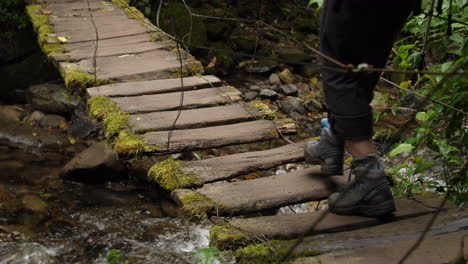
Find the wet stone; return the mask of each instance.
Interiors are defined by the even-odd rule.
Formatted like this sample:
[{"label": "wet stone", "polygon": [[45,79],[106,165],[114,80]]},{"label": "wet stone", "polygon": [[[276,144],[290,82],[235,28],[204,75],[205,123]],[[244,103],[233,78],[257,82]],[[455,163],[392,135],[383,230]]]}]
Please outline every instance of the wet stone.
[{"label": "wet stone", "polygon": [[26,114],[26,112],[21,108],[17,106],[11,105],[0,105],[0,115],[3,119],[15,121],[20,121]]},{"label": "wet stone", "polygon": [[288,96],[288,97],[283,98],[279,103],[280,108],[282,111],[290,116],[294,113],[296,113],[301,115],[305,115],[307,114],[307,110],[299,99],[295,97]]},{"label": "wet stone", "polygon": [[77,106],[79,102],[79,98],[70,95],[63,84],[43,84],[32,86],[28,89],[27,96],[30,102],[34,108],[42,111],[46,113],[53,113],[57,114],[70,112]]},{"label": "wet stone", "polygon": [[259,92],[263,89],[259,86],[255,85],[251,85],[250,87],[249,85],[249,89],[253,91]]},{"label": "wet stone", "polygon": [[281,80],[283,83],[290,84],[294,82],[295,78],[294,76],[289,69],[285,69],[278,75]]},{"label": "wet stone", "polygon": [[33,112],[28,116],[26,117],[24,121],[27,123],[34,124],[39,124],[41,120],[45,117],[45,114],[42,112],[37,110]]},{"label": "wet stone", "polygon": [[65,118],[59,115],[45,115],[40,121],[40,126],[46,128],[59,128],[61,123],[65,122],[66,121]]},{"label": "wet stone", "polygon": [[268,89],[264,89],[259,93],[260,97],[274,100],[278,99],[279,97],[278,93],[272,90]]},{"label": "wet stone", "polygon": [[245,92],[245,96],[244,100],[248,102],[253,100],[257,97],[258,93],[259,92],[254,91],[250,91],[246,93]]},{"label": "wet stone", "polygon": [[298,89],[297,89],[296,85],[292,84],[285,84],[281,86],[282,93],[284,93],[286,95],[294,95],[298,93]]},{"label": "wet stone", "polygon": [[316,113],[320,113],[322,112],[324,107],[323,106],[320,102],[315,99],[311,98],[307,100],[306,101],[304,104],[308,111]]},{"label": "wet stone", "polygon": [[280,85],[281,83],[281,81],[279,75],[275,73],[274,73],[270,75],[269,80],[270,84],[275,85]]},{"label": "wet stone", "polygon": [[84,119],[80,119],[80,120],[75,121],[67,128],[67,132],[68,136],[69,136],[80,139],[88,139],[93,138],[97,135],[98,131],[98,129],[95,124],[94,124],[88,120]]}]

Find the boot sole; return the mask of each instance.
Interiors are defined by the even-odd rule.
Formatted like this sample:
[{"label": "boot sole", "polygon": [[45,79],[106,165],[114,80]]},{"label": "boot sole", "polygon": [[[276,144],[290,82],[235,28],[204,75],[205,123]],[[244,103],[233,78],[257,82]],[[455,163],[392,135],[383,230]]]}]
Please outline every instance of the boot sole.
[{"label": "boot sole", "polygon": [[367,206],[369,205],[362,205],[345,208],[331,208],[330,206],[330,212],[340,215],[362,215],[372,217],[378,217],[388,215],[392,213],[396,210],[395,205],[393,200],[391,200],[375,205]]}]

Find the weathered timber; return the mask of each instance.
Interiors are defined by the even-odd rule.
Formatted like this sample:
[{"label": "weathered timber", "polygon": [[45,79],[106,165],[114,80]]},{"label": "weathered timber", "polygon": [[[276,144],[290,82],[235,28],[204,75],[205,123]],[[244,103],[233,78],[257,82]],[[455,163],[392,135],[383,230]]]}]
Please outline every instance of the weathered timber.
[{"label": "weathered timber", "polygon": [[206,76],[200,76],[184,77],[184,86],[182,87],[180,78],[163,79],[159,80],[142,81],[119,83],[90,88],[87,91],[88,95],[92,97],[97,96],[120,97],[125,96],[134,96],[152,94],[157,94],[190,90],[205,87],[211,87],[211,84],[216,85],[222,81],[216,77],[211,75]]},{"label": "weathered timber", "polygon": [[[268,216],[242,219],[242,218],[235,219],[219,227],[213,226],[211,232],[211,245],[214,245],[220,249],[231,249],[238,245],[245,245],[249,243],[256,243],[256,237],[266,237],[270,239],[291,239],[299,237],[306,232],[315,221],[321,217],[324,211],[317,211],[317,212],[283,215]],[[430,197],[422,197],[415,199],[396,199],[396,206],[397,210],[394,215],[380,219],[357,216],[343,216],[332,214],[327,214],[314,229],[314,234],[348,231],[387,223],[431,213],[436,211],[435,203],[440,203],[441,199]],[[447,210],[454,207],[449,205],[443,210]],[[239,234],[234,236],[228,234]]]},{"label": "weathered timber", "polygon": [[298,143],[296,144],[290,144],[277,148],[267,150],[242,153],[195,161],[189,161],[184,163],[182,170],[188,174],[194,174],[200,179],[202,183],[207,183],[224,180],[232,178],[255,171],[269,169],[279,165],[291,162],[303,161],[303,143]]},{"label": "weathered timber", "polygon": [[254,120],[258,117],[262,117],[260,112],[249,111],[241,104],[234,104],[232,105],[222,106],[185,110],[181,114],[174,127],[173,124],[179,112],[175,111],[154,112],[142,114],[138,114],[130,115],[129,124],[136,133],[151,131],[161,131],[173,129],[190,129],[197,128],[230,124]]},{"label": "weathered timber", "polygon": [[[388,263],[398,263],[406,252],[416,243],[416,240],[409,240],[386,244],[356,249],[333,252],[315,257],[300,258],[292,262],[292,264],[323,264],[327,263],[344,264]],[[457,232],[452,232],[447,234],[443,234],[426,238],[423,242],[410,256],[405,263],[419,263],[430,264],[453,263],[467,263],[464,261],[468,260],[468,248],[467,244],[468,230]]]},{"label": "weathered timber", "polygon": [[[149,175],[153,174],[151,171],[156,170],[158,177],[151,177],[154,181],[167,190],[171,191],[177,188],[193,188],[200,187],[206,183],[223,180],[235,177],[249,172],[267,169],[289,162],[299,161],[303,159],[303,143],[292,144],[270,150],[243,153],[195,161],[182,162],[168,171],[166,166],[162,170],[166,172],[161,172],[159,162],[151,168]],[[184,181],[180,181],[183,174]]]},{"label": "weathered timber", "polygon": [[[343,250],[355,250],[371,246],[373,247],[378,246],[383,247],[390,246],[394,243],[403,242],[414,241],[418,239],[430,219],[433,213],[425,215],[411,218],[371,227],[344,232],[322,234],[306,237],[293,252],[293,256],[315,255]],[[250,245],[235,252],[238,263],[268,263],[279,258],[282,258],[294,242],[294,240],[283,241],[279,240],[274,240],[264,244],[259,239],[258,244]],[[452,209],[440,214],[435,223],[427,233],[427,237],[436,237],[442,234],[464,231],[468,225],[468,210]],[[399,254],[401,258],[408,248]],[[306,258],[301,261],[315,259],[313,258]],[[325,263],[323,262],[304,262],[307,263]],[[348,262],[331,262],[334,263],[350,263]]]},{"label": "weathered timber", "polygon": [[[131,113],[142,113],[159,111],[179,109],[181,93],[165,93],[167,94],[145,95],[141,96],[123,97],[112,98],[119,106],[123,111]],[[183,109],[189,109],[226,104],[230,102],[241,101],[241,93],[236,88],[229,86],[224,86],[226,87],[212,88],[185,92],[184,97]]]},{"label": "weathered timber", "polygon": [[155,153],[174,153],[202,149],[206,149],[224,146],[255,142],[260,141],[271,140],[277,138],[278,134],[272,121],[266,120],[257,120],[259,121],[245,122],[236,124],[203,128],[184,130],[175,130],[172,135],[169,150],[167,150],[168,131],[156,132],[147,132],[141,136],[147,141],[150,146],[156,147]]},{"label": "weathered timber", "polygon": [[[98,45],[96,56],[98,57],[119,56],[127,56],[129,55],[158,50],[158,49],[165,48],[172,43],[154,42],[143,42],[141,43],[133,43],[110,46],[105,47]],[[85,59],[93,58],[95,49],[94,45],[90,45],[80,48],[74,47],[70,45],[65,45],[65,51],[70,51],[63,53],[56,53],[51,55],[56,61],[60,61],[75,62],[80,60]]]},{"label": "weathered timber", "polygon": [[[321,175],[319,165],[306,169],[290,173],[238,182],[223,182],[206,184],[196,192],[206,197],[219,207],[218,213],[222,215],[233,215],[260,211],[267,209],[277,208],[282,206],[310,201],[325,199],[328,195],[346,182],[345,177],[339,176],[325,177]],[[179,190],[175,190],[172,195],[179,203],[181,200],[177,198]],[[184,207],[189,205],[181,203],[180,206]]]},{"label": "weathered timber", "polygon": [[[413,241],[419,238],[422,232],[433,215],[429,214],[421,216],[414,217],[381,225],[350,231],[333,233],[321,234],[308,237],[297,247],[296,252],[298,253],[312,249],[317,250],[323,253],[342,250],[348,250],[380,245],[382,247],[391,245],[393,243],[407,241]],[[468,227],[468,210],[456,208],[458,209],[451,209],[440,214],[431,228],[427,233],[427,237],[435,237],[441,234],[463,231]],[[288,241],[277,243],[276,248],[287,248],[292,244]],[[402,251],[400,257],[405,253]]]},{"label": "weathered timber", "polygon": [[[157,51],[146,52],[138,54],[132,54],[128,56],[120,56],[96,57],[97,73],[98,79],[105,79],[115,81],[123,81],[156,79],[173,75],[173,71],[177,71],[179,67],[179,61],[174,53],[163,50],[155,50]],[[60,69],[77,69],[82,72],[93,73],[93,59],[86,59],[76,63],[60,62]]]}]

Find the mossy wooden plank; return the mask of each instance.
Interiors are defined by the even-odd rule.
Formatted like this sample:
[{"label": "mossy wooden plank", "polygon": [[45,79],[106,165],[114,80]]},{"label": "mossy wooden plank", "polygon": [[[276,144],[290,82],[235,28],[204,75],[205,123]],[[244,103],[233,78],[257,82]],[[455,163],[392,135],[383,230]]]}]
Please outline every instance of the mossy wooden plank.
[{"label": "mossy wooden plank", "polygon": [[206,149],[224,146],[270,140],[278,138],[275,126],[272,121],[266,120],[257,120],[259,121],[245,122],[236,124],[203,128],[183,130],[174,130],[170,142],[169,150],[167,149],[168,131],[156,132],[149,132],[142,135],[147,141],[149,145],[158,148],[155,152],[160,154],[171,153],[175,153],[202,149]]},{"label": "mossy wooden plank", "polygon": [[[386,244],[372,245],[362,248],[339,251],[332,252],[315,257],[307,257],[299,258],[291,263],[294,264],[313,264],[336,263],[356,264],[369,263],[399,263],[404,253],[418,242],[414,239]],[[424,239],[422,244],[412,253],[405,263],[422,263],[429,264],[452,263],[465,263],[468,258],[468,246],[466,246],[466,237],[468,237],[468,230],[457,232],[453,232],[429,237]],[[461,248],[461,241],[465,240],[465,247]]]},{"label": "mossy wooden plank", "polygon": [[[306,237],[302,243],[296,249],[296,253],[312,249],[317,250],[323,253],[334,252],[345,250],[356,250],[372,246],[380,246],[382,249],[395,243],[409,241],[414,241],[418,239],[433,215],[432,213],[421,216],[414,217],[371,227],[342,232],[322,234]],[[448,210],[441,213],[436,219],[434,223],[426,234],[426,239],[432,237],[436,238],[443,234],[461,232],[465,230],[468,225],[468,210],[456,208]],[[282,247],[288,247],[289,243],[285,242]],[[408,243],[407,250],[414,244]],[[399,254],[401,258],[404,254],[405,250]],[[431,262],[435,264],[440,262]]]},{"label": "mossy wooden plank", "polygon": [[[321,217],[324,211],[317,211],[317,212],[283,215],[266,216],[253,218],[240,218],[232,220],[227,224],[225,224],[225,230],[235,230],[244,234],[254,242],[254,237],[263,236],[273,239],[291,239],[299,237],[309,229],[311,224]],[[431,213],[435,211],[435,207],[425,205],[425,198],[419,198],[415,200],[411,199],[396,199],[396,206],[397,210],[393,216],[384,219],[380,219],[356,216],[343,216],[332,214],[327,214],[323,220],[315,227],[315,234],[340,232],[345,231],[349,231],[374,226]],[[233,240],[237,239],[231,237],[229,241],[210,241],[210,243],[228,246],[229,242],[233,245],[240,244]],[[240,242],[246,243],[246,238],[242,237]],[[219,240],[221,236],[217,235],[213,238]],[[217,228],[211,232],[216,232]]]},{"label": "mossy wooden plank", "polygon": [[171,128],[178,129],[189,129],[223,125],[254,120],[262,115],[257,112],[250,112],[244,108],[242,104],[234,104],[232,105],[222,106],[185,110],[183,111],[174,127],[173,124],[178,114],[178,111],[174,111],[154,112],[142,114],[135,114],[130,116],[130,125],[136,133],[152,131],[159,131],[170,130]]},{"label": "mossy wooden plank", "polygon": [[303,143],[299,143],[295,144],[290,144],[277,148],[267,150],[242,153],[224,156],[201,160],[185,162],[182,169],[187,173],[189,173],[197,175],[203,183],[208,183],[228,179],[255,171],[269,169],[285,163],[303,161],[303,151],[304,153]]},{"label": "mossy wooden plank", "polygon": [[[122,81],[141,80],[156,79],[163,76],[168,77],[179,68],[179,61],[176,56],[168,51],[162,50],[155,50],[157,51],[146,52],[138,54],[132,54],[128,56],[119,56],[99,57],[96,59],[97,71],[97,75],[99,79],[107,79],[116,82]],[[83,72],[91,73],[94,71],[93,66],[93,59],[85,59],[76,63],[60,62],[59,64],[61,68],[76,68]]]},{"label": "mossy wooden plank", "polygon": [[[113,99],[119,106],[122,110],[132,114],[172,110],[179,109],[180,105],[180,100],[181,94],[177,92],[173,93],[124,97],[114,97]],[[184,96],[183,109],[189,109],[226,104],[232,102],[241,101],[241,93],[233,87],[225,86],[224,87],[203,89],[199,90],[185,92]]]},{"label": "mossy wooden plank", "polygon": [[255,212],[263,210],[281,207],[287,205],[300,203],[309,201],[322,200],[326,198],[338,187],[344,185],[347,180],[345,177],[339,176],[325,177],[321,175],[319,166],[314,166],[300,171],[239,182],[223,182],[207,184],[196,191],[203,195],[216,204],[224,208],[219,214],[224,215],[234,215]]},{"label": "mossy wooden plank", "polygon": [[182,87],[180,78],[163,79],[159,80],[142,81],[119,83],[108,85],[91,88],[87,90],[88,95],[92,97],[97,96],[119,97],[124,96],[134,96],[141,95],[165,93],[182,91],[195,89],[203,87],[211,87],[210,83],[216,85],[222,81],[218,78],[211,75],[205,76],[198,76],[184,77],[184,86]]}]

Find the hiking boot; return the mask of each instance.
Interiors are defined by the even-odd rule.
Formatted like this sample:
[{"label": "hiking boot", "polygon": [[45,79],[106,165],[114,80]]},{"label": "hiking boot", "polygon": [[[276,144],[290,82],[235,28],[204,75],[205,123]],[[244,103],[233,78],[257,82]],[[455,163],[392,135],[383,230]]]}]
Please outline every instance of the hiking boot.
[{"label": "hiking boot", "polygon": [[352,169],[356,179],[354,183],[342,192],[334,193],[328,198],[329,208],[331,212],[341,215],[362,215],[374,217],[387,215],[395,211],[395,207],[394,200],[386,179],[384,171],[375,155],[366,155],[357,158],[352,161]]},{"label": "hiking boot", "polygon": [[319,141],[310,141],[305,144],[304,155],[306,161],[311,164],[321,164],[321,173],[326,176],[337,175],[342,175],[343,173],[344,140],[336,135],[334,135],[328,123],[328,119],[324,118],[326,119],[322,119],[322,126],[321,133]]}]

